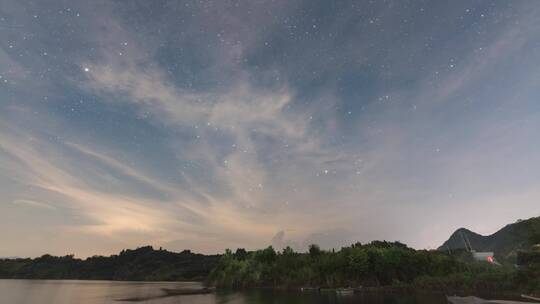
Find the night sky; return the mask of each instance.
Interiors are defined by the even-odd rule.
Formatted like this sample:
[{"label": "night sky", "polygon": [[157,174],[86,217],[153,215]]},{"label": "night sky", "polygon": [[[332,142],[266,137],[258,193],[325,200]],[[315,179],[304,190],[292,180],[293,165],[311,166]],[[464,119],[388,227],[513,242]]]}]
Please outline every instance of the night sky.
[{"label": "night sky", "polygon": [[44,253],[85,255],[108,254],[147,244],[172,250],[190,249],[205,253],[221,252],[226,248],[292,247],[303,251],[310,242],[329,248],[377,239],[399,240],[417,248],[433,248],[441,244],[455,229],[463,226],[487,235],[516,220],[540,215],[540,1],[345,1],[310,0],[242,1],[54,1],[2,0],[0,10],[0,256],[36,256]]}]

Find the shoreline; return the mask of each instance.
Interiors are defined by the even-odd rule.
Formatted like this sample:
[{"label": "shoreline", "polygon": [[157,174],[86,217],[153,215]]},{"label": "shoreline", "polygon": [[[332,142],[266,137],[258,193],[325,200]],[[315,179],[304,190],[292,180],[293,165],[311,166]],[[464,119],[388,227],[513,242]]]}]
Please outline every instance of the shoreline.
[{"label": "shoreline", "polygon": [[[425,289],[412,286],[384,286],[358,287],[354,288],[350,287],[336,287],[328,288],[288,286],[263,286],[239,288],[228,288],[211,286],[214,287],[216,292],[246,292],[259,290],[264,291],[293,292],[307,294],[329,294],[334,293],[338,295],[344,290],[351,290],[351,294],[340,295],[346,296],[353,294],[356,296],[391,295],[425,295],[448,296],[474,296],[489,299],[514,300],[523,300],[522,295],[527,293],[519,290],[511,291],[492,291],[477,289],[454,289],[450,288],[437,290],[433,289]],[[10,278],[0,278],[0,281],[30,281],[48,283],[61,283],[92,284],[148,284],[150,285],[184,283],[189,283],[198,284],[201,288],[209,286],[203,281],[138,281],[116,280],[98,280],[76,279],[32,279]],[[530,295],[535,296],[535,294]]]},{"label": "shoreline", "polygon": [[159,280],[161,281],[155,280],[125,280],[103,279],[83,279],[61,278],[0,278],[0,281],[4,280],[8,281],[63,281],[84,282],[88,282],[97,283],[101,282],[118,283],[148,283],[152,284],[153,283],[157,284],[164,283],[198,283],[202,285],[206,285],[205,281],[191,280],[183,280],[167,281]]},{"label": "shoreline", "polygon": [[327,293],[338,292],[345,289],[352,289],[355,295],[370,294],[414,294],[437,295],[473,296],[488,298],[492,298],[495,297],[505,299],[520,299],[524,292],[519,290],[513,291],[494,291],[467,289],[444,289],[439,290],[418,288],[413,286],[391,286],[369,287],[335,287],[331,288],[304,287],[268,286],[260,286],[258,287],[236,288],[223,288],[217,287],[217,291],[235,291],[258,290],[292,291],[309,294],[310,293]]}]

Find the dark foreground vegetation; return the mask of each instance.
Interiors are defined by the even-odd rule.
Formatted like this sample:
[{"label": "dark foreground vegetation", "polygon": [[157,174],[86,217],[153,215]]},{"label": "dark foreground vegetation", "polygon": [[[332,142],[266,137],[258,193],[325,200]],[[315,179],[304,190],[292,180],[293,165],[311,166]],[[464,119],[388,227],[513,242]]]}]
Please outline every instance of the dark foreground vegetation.
[{"label": "dark foreground vegetation", "polygon": [[83,260],[68,256],[58,257],[46,255],[33,259],[0,259],[0,278],[35,279],[80,279],[103,280],[162,281],[204,280],[219,260],[220,255],[205,255],[192,253],[188,250],[177,253],[161,250],[154,250],[151,246],[130,250],[124,250],[120,254],[107,257],[101,256],[95,256]]},{"label": "dark foreground vegetation", "polygon": [[33,259],[0,259],[0,278],[43,279],[86,279],[160,281],[203,280],[210,284],[225,288],[270,287],[280,288],[313,287],[372,287],[378,290],[382,288],[401,288],[452,293],[540,293],[540,217],[510,224],[491,236],[485,237],[471,235],[472,247],[495,252],[499,265],[475,261],[469,251],[460,248],[457,236],[465,238],[468,234],[455,233],[438,251],[416,250],[398,242],[375,241],[368,244],[357,244],[334,251],[321,250],[317,245],[311,245],[308,252],[296,252],[289,247],[277,252],[272,247],[250,252],[238,248],[234,253],[228,249],[224,255],[208,255],[195,254],[187,250],[177,253],[161,250],[155,250],[149,246],[131,250],[124,250],[119,254],[108,257],[96,256],[83,260],[71,256],[57,257],[46,255]]},{"label": "dark foreground vegetation", "polygon": [[540,292],[540,253],[530,252],[529,260],[519,268],[514,265],[495,265],[484,262],[474,262],[466,251],[456,251],[452,253],[437,251],[415,250],[397,242],[392,243],[376,241],[365,245],[357,244],[350,247],[345,247],[338,251],[324,251],[315,245],[311,246],[308,253],[298,253],[289,248],[277,253],[272,247],[248,253],[240,249],[234,253],[227,251],[209,277],[209,281],[218,286],[230,288],[261,287],[273,287],[286,288],[306,286],[327,287],[392,287],[420,289],[430,291],[463,292]]}]

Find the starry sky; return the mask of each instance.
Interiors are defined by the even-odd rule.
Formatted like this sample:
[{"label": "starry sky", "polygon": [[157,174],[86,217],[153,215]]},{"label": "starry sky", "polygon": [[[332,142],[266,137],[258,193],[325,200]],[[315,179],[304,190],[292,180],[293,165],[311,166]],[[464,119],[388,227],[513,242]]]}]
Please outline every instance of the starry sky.
[{"label": "starry sky", "polygon": [[226,248],[257,249],[271,244],[278,249],[288,245],[303,251],[310,242],[329,248],[377,239],[399,240],[417,248],[437,248],[456,228],[464,226],[486,235],[518,219],[540,215],[540,1],[430,1],[222,0],[208,1],[56,1],[4,0],[0,6],[0,256],[37,256],[45,253],[84,256],[112,253],[148,244],[172,250],[190,249],[205,253],[221,252]]}]

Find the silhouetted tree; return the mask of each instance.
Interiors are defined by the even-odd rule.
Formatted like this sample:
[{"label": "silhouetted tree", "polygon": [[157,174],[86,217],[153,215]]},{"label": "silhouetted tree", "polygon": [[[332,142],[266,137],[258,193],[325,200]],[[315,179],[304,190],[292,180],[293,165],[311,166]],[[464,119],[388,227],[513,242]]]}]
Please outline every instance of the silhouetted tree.
[{"label": "silhouetted tree", "polygon": [[321,255],[322,252],[319,246],[315,244],[311,244],[310,246],[309,244],[309,255],[313,258],[315,258]]},{"label": "silhouetted tree", "polygon": [[243,248],[238,248],[235,253],[235,258],[241,261],[245,260],[247,258],[248,254],[248,252]]}]

